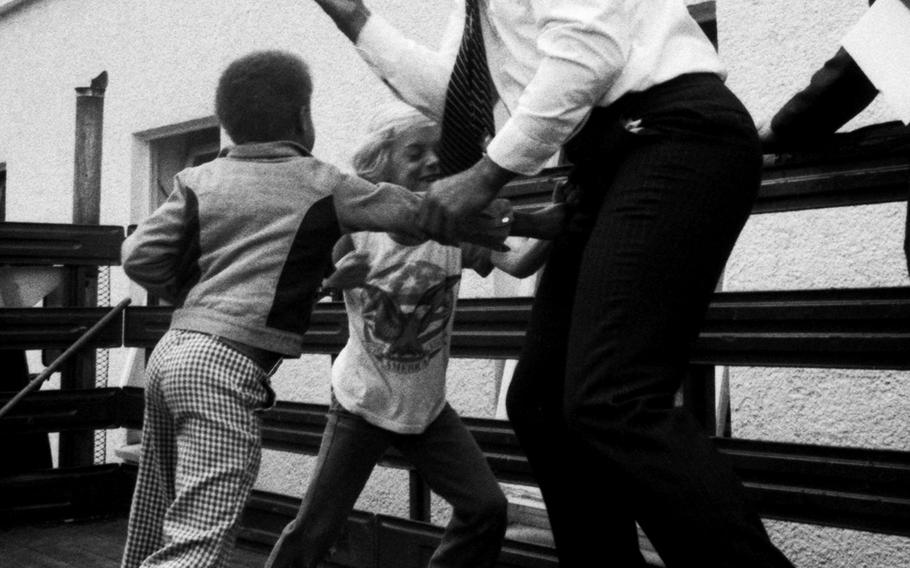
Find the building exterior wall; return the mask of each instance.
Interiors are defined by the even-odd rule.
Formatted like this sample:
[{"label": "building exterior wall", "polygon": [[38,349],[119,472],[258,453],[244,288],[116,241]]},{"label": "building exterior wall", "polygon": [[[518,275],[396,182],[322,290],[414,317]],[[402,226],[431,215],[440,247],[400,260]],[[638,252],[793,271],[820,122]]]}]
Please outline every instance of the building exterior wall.
[{"label": "building exterior wall", "polygon": [[[743,233],[725,270],[724,289],[732,290],[842,288],[908,285],[908,279],[902,251],[905,204],[885,204],[752,216]],[[908,450],[910,441],[910,373],[829,369],[770,369],[738,368],[730,370],[732,433],[737,437],[793,442]],[[758,122],[772,115],[789,97],[807,84],[810,76],[837,50],[840,39],[868,8],[866,0],[805,0],[797,3],[784,0],[722,0],[717,3],[719,49],[730,70],[728,84],[740,96]],[[800,568],[910,566],[910,539],[768,521],[769,532]],[[882,101],[878,100],[844,128],[848,130],[874,123],[896,119]]]},{"label": "building exterior wall", "polygon": [[[149,143],[159,135],[211,121],[214,87],[220,70],[233,59],[254,49],[277,48],[297,52],[309,62],[314,78],[315,155],[344,166],[378,103],[390,96],[314,2],[281,0],[265,3],[243,0],[231,2],[166,0],[31,0],[0,14],[0,159],[7,167],[7,221],[70,222],[71,216],[74,134],[74,87],[84,86],[103,69],[111,75],[105,105],[101,223],[124,225],[138,221],[149,212]],[[821,211],[756,216],[749,222],[728,266],[723,287],[734,290],[907,285],[900,249],[904,206],[891,204]],[[905,449],[910,448],[910,381],[899,373],[769,369],[731,369],[733,434],[740,437]],[[765,117],[808,80],[809,74],[833,53],[842,34],[865,10],[865,0],[718,0],[719,50],[730,68],[729,84],[758,119]],[[800,567],[910,566],[910,543],[903,539],[783,523],[768,522],[774,538]],[[466,415],[495,416],[499,366],[490,361],[456,360],[449,371],[452,406]],[[373,0],[370,5],[422,43],[434,46],[444,25],[448,1]],[[280,399],[327,403],[329,357],[307,356],[286,363],[273,380]],[[314,459],[266,450],[257,488],[294,495],[303,493]],[[406,472],[378,469],[356,507],[406,516]],[[518,288],[506,278],[482,279],[466,273],[463,296],[508,294]],[[114,301],[131,294],[141,304],[142,293],[115,269],[111,295]],[[111,353],[112,383],[131,374],[125,349]],[[890,119],[888,108],[878,102],[848,127]],[[445,509],[436,504],[433,519],[444,519]]]}]

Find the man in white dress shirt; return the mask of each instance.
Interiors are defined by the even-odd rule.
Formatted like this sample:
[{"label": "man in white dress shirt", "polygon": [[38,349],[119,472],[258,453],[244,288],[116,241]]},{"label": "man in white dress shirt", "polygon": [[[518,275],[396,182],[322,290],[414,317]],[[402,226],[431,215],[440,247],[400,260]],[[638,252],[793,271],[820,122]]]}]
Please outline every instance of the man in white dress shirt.
[{"label": "man in white dress shirt", "polygon": [[[508,413],[541,487],[551,520],[561,566],[645,566],[638,547],[636,520],[645,530],[667,566],[734,567],[792,566],[769,540],[759,517],[747,507],[741,484],[689,412],[673,406],[674,394],[686,372],[690,351],[721,270],[750,211],[760,181],[761,151],[752,118],[723,84],[724,68],[710,42],[690,17],[682,0],[585,1],[581,0],[479,0],[480,22],[492,84],[508,115],[477,163],[435,183],[422,206],[422,228],[439,240],[450,242],[459,216],[483,208],[514,176],[537,174],[560,149],[574,166],[571,180],[581,188],[579,213],[568,232],[556,240],[536,296],[525,347],[508,393]],[[359,0],[316,0],[367,62],[400,98],[437,120],[443,120],[449,81],[463,32],[465,13],[464,0],[456,2],[440,49],[428,49],[409,40]]]}]

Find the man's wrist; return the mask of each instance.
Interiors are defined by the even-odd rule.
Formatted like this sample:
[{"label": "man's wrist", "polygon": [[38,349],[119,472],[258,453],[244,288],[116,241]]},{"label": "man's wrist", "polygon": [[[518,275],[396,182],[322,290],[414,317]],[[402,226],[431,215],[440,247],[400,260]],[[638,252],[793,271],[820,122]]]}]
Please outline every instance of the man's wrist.
[{"label": "man's wrist", "polygon": [[476,174],[482,181],[481,186],[482,190],[488,193],[490,197],[495,197],[504,185],[516,177],[518,174],[502,167],[495,163],[488,155],[484,154],[480,160],[472,167],[476,170]]}]

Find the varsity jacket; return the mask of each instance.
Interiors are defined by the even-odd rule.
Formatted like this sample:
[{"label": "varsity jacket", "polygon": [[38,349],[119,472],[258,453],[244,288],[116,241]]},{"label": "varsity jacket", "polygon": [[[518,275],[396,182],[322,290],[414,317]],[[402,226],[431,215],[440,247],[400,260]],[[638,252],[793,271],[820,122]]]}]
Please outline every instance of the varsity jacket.
[{"label": "varsity jacket", "polygon": [[299,356],[318,288],[331,263],[331,249],[342,233],[358,230],[391,231],[419,241],[424,237],[415,229],[420,197],[400,187],[387,184],[377,186],[315,159],[301,146],[289,141],[238,145],[214,161],[181,171],[175,178],[175,187],[170,197],[129,236],[122,245],[122,264],[127,275],[148,291],[176,304],[170,327],[216,335],[239,343],[288,356]]}]

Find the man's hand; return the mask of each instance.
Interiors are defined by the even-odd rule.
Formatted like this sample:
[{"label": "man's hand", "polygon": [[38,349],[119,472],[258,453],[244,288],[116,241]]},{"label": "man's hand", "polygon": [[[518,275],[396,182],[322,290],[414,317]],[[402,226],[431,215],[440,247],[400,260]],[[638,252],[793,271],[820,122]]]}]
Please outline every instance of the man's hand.
[{"label": "man's hand", "polygon": [[432,184],[421,206],[418,218],[418,225],[434,239],[445,244],[457,244],[457,229],[459,220],[469,215],[477,213],[486,207],[495,197],[504,184],[517,175],[500,167],[485,156],[473,166],[465,171],[437,181]]},{"label": "man's hand", "polygon": [[352,42],[356,42],[363,27],[369,18],[371,13],[361,0],[315,0],[316,3],[330,16],[337,26]]},{"label": "man's hand", "polygon": [[503,243],[509,234],[515,218],[511,203],[505,199],[493,199],[488,206],[479,212],[458,218],[456,222],[456,234],[458,242],[468,242],[498,251],[507,251],[508,247]]}]

